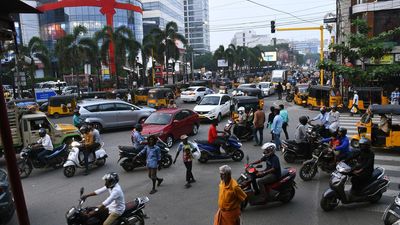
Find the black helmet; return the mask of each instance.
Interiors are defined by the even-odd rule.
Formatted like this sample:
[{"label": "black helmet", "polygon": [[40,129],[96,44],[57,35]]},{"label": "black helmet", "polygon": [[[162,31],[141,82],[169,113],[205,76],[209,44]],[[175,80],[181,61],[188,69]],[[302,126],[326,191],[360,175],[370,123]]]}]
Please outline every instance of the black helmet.
[{"label": "black helmet", "polygon": [[40,128],[39,131],[39,135],[40,137],[44,137],[46,134],[47,133],[45,129],[44,128]]},{"label": "black helmet", "polygon": [[138,124],[135,125],[135,130],[139,132],[141,132],[143,129],[142,125],[138,123]]},{"label": "black helmet", "polygon": [[341,126],[338,130],[338,134],[342,137],[343,137],[347,135],[347,129],[342,127]]},{"label": "black helmet", "polygon": [[88,127],[84,125],[85,126],[81,126],[79,130],[82,134],[84,134],[88,131]]},{"label": "black helmet", "polygon": [[359,141],[359,147],[361,151],[368,151],[370,150],[370,146],[371,144],[370,140],[364,137],[362,137]]},{"label": "black helmet", "polygon": [[109,173],[108,173],[104,175],[102,179],[105,181],[105,186],[108,188],[113,188],[119,181],[119,177],[117,173],[113,172]]},{"label": "black helmet", "polygon": [[299,121],[302,125],[306,125],[308,121],[308,120],[307,116],[301,116],[300,118],[299,116]]}]

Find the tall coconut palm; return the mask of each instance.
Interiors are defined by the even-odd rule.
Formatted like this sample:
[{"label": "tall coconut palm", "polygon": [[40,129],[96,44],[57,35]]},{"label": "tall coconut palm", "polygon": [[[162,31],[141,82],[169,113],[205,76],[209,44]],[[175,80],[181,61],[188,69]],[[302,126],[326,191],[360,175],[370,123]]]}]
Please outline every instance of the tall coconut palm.
[{"label": "tall coconut palm", "polygon": [[[148,34],[143,38],[143,42],[141,50],[143,63],[143,72],[142,77],[145,78],[147,74],[146,75],[147,71],[146,71],[149,58],[151,57],[153,61],[159,58],[158,53],[157,55],[158,51],[157,46],[158,46],[154,37],[152,34]],[[153,83],[153,79],[152,75],[150,76],[149,77],[149,82],[150,80],[152,81],[147,83]],[[152,62],[152,70],[154,66],[154,65]]]}]

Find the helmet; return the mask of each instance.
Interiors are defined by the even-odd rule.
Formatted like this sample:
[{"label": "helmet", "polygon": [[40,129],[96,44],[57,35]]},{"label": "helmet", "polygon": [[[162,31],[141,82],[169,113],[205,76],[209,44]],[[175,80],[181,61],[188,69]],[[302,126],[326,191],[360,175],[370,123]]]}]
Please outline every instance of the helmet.
[{"label": "helmet", "polygon": [[109,173],[108,173],[104,175],[102,179],[105,181],[105,186],[108,188],[113,188],[119,181],[119,177],[117,173],[113,172]]},{"label": "helmet", "polygon": [[338,134],[342,137],[343,137],[347,135],[347,129],[342,127],[341,126],[338,130]]},{"label": "helmet", "polygon": [[44,137],[46,134],[47,133],[45,129],[44,128],[40,128],[39,131],[39,135],[40,137]]},{"label": "helmet", "polygon": [[357,91],[354,91],[354,94],[357,94]]},{"label": "helmet", "polygon": [[364,137],[362,137],[359,141],[359,147],[361,151],[369,151],[370,149],[370,144],[371,146],[370,140]]},{"label": "helmet", "polygon": [[139,132],[141,132],[143,129],[142,125],[138,123],[138,124],[135,125],[135,130]]},{"label": "helmet", "polygon": [[263,150],[263,154],[267,156],[267,157],[270,156],[275,153],[276,147],[277,146],[273,143],[270,142],[263,144],[261,148]]},{"label": "helmet", "polygon": [[88,127],[84,125],[85,126],[81,126],[80,129],[79,129],[82,134],[86,133],[88,131]]},{"label": "helmet", "polygon": [[239,107],[238,110],[238,112],[245,112],[245,108],[243,107]]},{"label": "helmet", "polygon": [[308,120],[307,116],[301,116],[300,118],[299,116],[299,121],[302,125],[306,125],[308,121]]}]

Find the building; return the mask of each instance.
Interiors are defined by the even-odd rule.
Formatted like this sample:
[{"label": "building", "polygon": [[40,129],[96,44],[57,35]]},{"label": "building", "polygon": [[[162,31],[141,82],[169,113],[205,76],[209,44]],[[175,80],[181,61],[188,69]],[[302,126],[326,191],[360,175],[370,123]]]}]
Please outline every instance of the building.
[{"label": "building", "polygon": [[271,43],[271,38],[267,35],[257,35],[255,31],[253,30],[246,30],[244,31],[235,33],[235,34],[231,42],[231,44],[236,45],[234,46],[239,46],[254,47],[258,45],[267,45]]},{"label": "building", "polygon": [[[20,44],[27,45],[32,37],[40,37],[39,26],[39,15],[37,14],[21,14],[23,13],[19,14],[14,18],[17,23],[15,23],[17,35],[17,40],[19,45]],[[35,1],[30,0],[28,1],[23,1],[27,4],[31,6],[36,8],[37,6],[37,2]]]},{"label": "building", "polygon": [[144,35],[148,34],[154,27],[158,27],[162,29],[165,29],[167,23],[171,21],[175,22],[178,26],[178,32],[184,34],[184,11],[183,0],[142,0],[144,12],[143,13],[143,17]]},{"label": "building", "polygon": [[209,7],[208,0],[184,0],[184,12],[185,32],[185,36],[187,40],[189,45],[193,48],[195,52],[199,54],[203,54],[210,51],[210,43],[209,20]]}]

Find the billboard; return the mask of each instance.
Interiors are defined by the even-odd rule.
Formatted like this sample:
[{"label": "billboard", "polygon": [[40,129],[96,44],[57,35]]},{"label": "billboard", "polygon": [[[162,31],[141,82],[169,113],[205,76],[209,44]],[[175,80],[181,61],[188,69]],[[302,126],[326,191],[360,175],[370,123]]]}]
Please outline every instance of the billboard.
[{"label": "billboard", "polygon": [[218,62],[217,63],[218,67],[228,67],[228,61],[224,59],[220,59],[216,61]]},{"label": "billboard", "polygon": [[275,52],[263,52],[262,55],[263,60],[267,62],[272,62],[277,61],[277,53]]}]

